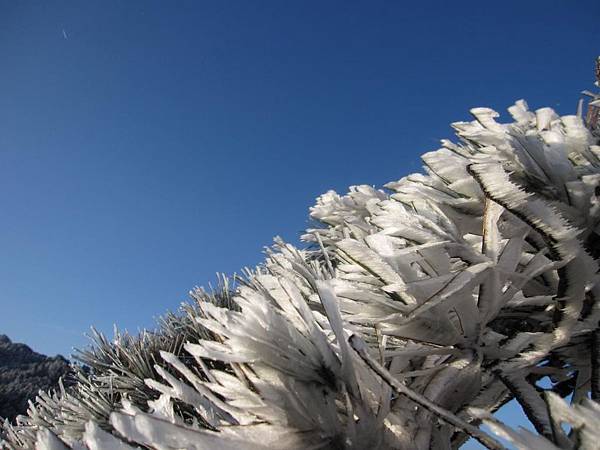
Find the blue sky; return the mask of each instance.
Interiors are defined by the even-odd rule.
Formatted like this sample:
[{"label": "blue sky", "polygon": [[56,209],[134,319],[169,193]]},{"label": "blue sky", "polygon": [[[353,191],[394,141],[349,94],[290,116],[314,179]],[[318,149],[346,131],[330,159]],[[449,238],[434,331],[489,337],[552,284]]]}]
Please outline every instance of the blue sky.
[{"label": "blue sky", "polygon": [[260,262],[263,250],[276,234],[293,243],[308,224],[308,209],[315,197],[331,188],[343,192],[352,184],[380,185],[420,169],[419,154],[437,148],[439,139],[451,136],[450,122],[468,119],[471,106],[490,106],[502,112],[518,98],[526,97],[531,107],[551,106],[564,114],[575,110],[579,91],[592,86],[600,8],[597,2],[286,2],[1,2],[0,7],[0,273],[0,331],[47,354],[66,354],[88,342],[82,335],[93,325],[110,334],[113,324],[131,331],[153,326],[153,318],[185,301],[190,287],[214,282],[216,272],[231,273]]}]

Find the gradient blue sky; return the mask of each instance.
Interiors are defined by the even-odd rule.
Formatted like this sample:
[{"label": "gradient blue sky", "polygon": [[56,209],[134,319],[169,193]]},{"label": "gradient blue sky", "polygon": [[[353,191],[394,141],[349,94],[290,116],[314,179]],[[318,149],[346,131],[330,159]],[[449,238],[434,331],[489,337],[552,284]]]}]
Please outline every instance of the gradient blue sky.
[{"label": "gradient blue sky", "polygon": [[[294,243],[307,224],[307,211],[317,195],[331,188],[344,192],[351,184],[381,184],[420,169],[419,154],[437,148],[439,139],[451,136],[450,122],[468,119],[471,106],[490,106],[500,111],[524,96],[532,108],[551,106],[563,113],[574,112],[579,91],[593,84],[593,60],[599,52],[600,1],[406,2],[219,2],[0,2],[0,331],[42,353],[67,355],[88,342],[82,335],[92,325],[109,334],[114,324],[131,331],[154,326],[153,318],[185,300],[189,289],[215,280],[215,272],[231,273],[260,262],[262,250],[276,234]],[[512,423],[521,421],[519,408],[512,403],[501,414]]]},{"label": "gradient blue sky", "polygon": [[452,136],[449,122],[468,119],[468,108],[487,105],[502,111],[522,96],[535,108],[548,105],[563,113],[574,112],[579,91],[593,84],[593,62],[599,48],[600,2],[304,2],[15,2],[1,1],[0,14],[0,331],[47,354],[65,353],[88,342],[82,335],[93,325],[110,334],[113,323],[132,331],[153,325],[153,318],[185,300],[189,289],[215,280],[215,272],[229,273],[260,262],[262,250],[276,234],[294,243],[307,224],[307,211],[317,195],[331,188],[344,192],[350,184],[381,184],[420,169],[419,154],[437,148],[439,139]]}]

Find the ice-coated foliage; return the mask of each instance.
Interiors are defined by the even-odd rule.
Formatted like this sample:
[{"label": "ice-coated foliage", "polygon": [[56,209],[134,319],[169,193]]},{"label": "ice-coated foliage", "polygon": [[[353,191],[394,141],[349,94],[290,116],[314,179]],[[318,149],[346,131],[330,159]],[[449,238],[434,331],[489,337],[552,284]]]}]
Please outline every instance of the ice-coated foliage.
[{"label": "ice-coated foliage", "polygon": [[[71,389],[40,396],[14,425],[4,425],[5,446],[12,449],[121,449],[138,447],[160,449],[446,449],[459,447],[470,435],[489,448],[503,448],[499,441],[479,428],[482,421],[521,448],[597,448],[589,429],[598,430],[600,407],[587,397],[600,398],[600,338],[597,331],[600,312],[597,258],[600,254],[600,152],[596,96],[587,115],[559,116],[548,107],[531,112],[523,100],[509,108],[513,123],[497,123],[498,113],[486,108],[473,108],[474,121],[453,123],[459,142],[442,141],[442,149],[424,154],[425,174],[415,174],[387,184],[384,191],[367,186],[352,187],[346,196],[328,192],[319,198],[310,215],[317,223],[302,236],[308,245],[302,250],[277,240],[263,264],[216,294],[194,291],[194,303],[178,316],[170,316],[159,332],[135,338],[118,334],[113,343],[98,335],[96,348],[82,355],[92,373],[79,373],[79,382]],[[512,398],[519,402],[539,434],[511,431],[490,415]],[[571,424],[573,432],[566,434],[560,423]],[[560,399],[571,396],[572,408]]]},{"label": "ice-coated foliage", "polygon": [[548,413],[553,425],[558,433],[563,433],[561,425],[567,425],[571,430],[570,440],[563,435],[556,438],[554,443],[548,439],[522,428],[516,431],[503,424],[493,417],[489,412],[473,409],[472,413],[483,420],[485,424],[489,426],[495,434],[505,439],[520,450],[556,450],[560,448],[575,449],[596,449],[600,447],[598,440],[598,431],[600,427],[600,407],[598,403],[585,398],[575,405],[570,405],[553,392],[547,392],[545,398],[548,408]]}]

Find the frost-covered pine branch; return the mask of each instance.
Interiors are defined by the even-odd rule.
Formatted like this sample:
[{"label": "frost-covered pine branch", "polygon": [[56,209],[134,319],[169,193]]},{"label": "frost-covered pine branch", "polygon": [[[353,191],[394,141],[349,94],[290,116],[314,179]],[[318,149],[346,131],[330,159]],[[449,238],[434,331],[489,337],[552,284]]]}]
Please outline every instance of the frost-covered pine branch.
[{"label": "frost-covered pine branch", "polygon": [[[310,215],[317,223],[302,236],[308,245],[302,250],[278,240],[263,264],[217,295],[196,290],[193,305],[164,323],[160,332],[135,338],[118,334],[112,343],[98,335],[96,347],[81,356],[92,369],[72,389],[41,395],[16,425],[4,425],[7,448],[75,448],[298,449],[436,449],[457,448],[471,435],[489,448],[503,448],[497,439],[478,428],[482,420],[523,448],[574,448],[594,448],[585,427],[596,426],[598,406],[586,397],[600,398],[598,321],[600,312],[597,258],[600,254],[600,156],[597,95],[591,94],[587,113],[561,117],[548,107],[531,112],[523,100],[509,108],[513,123],[497,123],[498,113],[486,108],[472,109],[473,121],[453,123],[459,142],[442,141],[442,149],[424,154],[425,174],[414,174],[387,184],[384,191],[358,185],[342,196],[332,191],[320,196]],[[491,414],[512,398],[519,402],[539,434],[516,433],[497,423]],[[559,423],[568,421],[575,431],[567,436]],[[571,410],[560,398],[573,397]],[[550,379],[550,388],[539,387],[544,378]]]}]

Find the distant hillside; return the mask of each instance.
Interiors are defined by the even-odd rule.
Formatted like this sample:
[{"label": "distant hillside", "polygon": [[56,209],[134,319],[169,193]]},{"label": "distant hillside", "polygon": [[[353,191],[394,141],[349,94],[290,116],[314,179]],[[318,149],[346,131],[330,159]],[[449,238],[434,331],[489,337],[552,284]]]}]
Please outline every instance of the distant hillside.
[{"label": "distant hillside", "polygon": [[0,335],[0,417],[7,418],[12,421],[18,414],[25,414],[28,405],[27,401],[34,398],[40,389],[46,390],[57,385],[59,378],[69,372],[69,362],[61,356],[48,357],[35,352],[24,344],[14,343],[5,335]]}]

